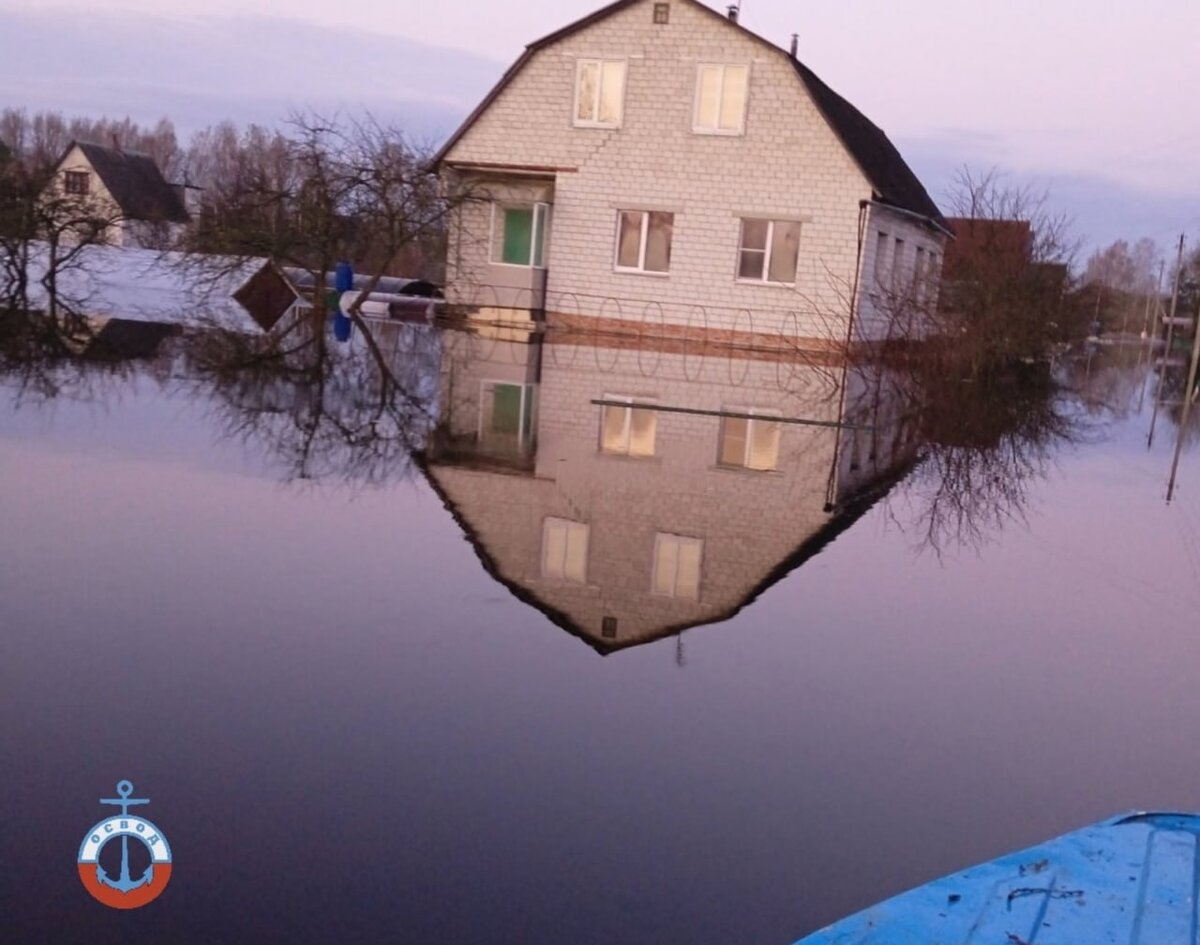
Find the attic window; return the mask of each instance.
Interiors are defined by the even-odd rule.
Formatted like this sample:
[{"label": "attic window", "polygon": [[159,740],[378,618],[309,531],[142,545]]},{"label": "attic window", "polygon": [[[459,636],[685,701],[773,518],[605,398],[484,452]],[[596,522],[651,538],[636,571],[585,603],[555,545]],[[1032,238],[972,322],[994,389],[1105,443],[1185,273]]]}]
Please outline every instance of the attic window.
[{"label": "attic window", "polygon": [[81,196],[85,196],[89,193],[90,181],[90,175],[85,171],[68,171],[64,173],[64,184],[66,193],[70,195]]},{"label": "attic window", "polygon": [[577,68],[574,125],[578,127],[617,128],[621,123],[625,85],[626,63],[622,60],[579,60]]},{"label": "attic window", "polygon": [[616,617],[610,616],[602,616],[602,637],[605,639],[615,639],[617,635],[618,625],[618,621]]},{"label": "attic window", "polygon": [[653,23],[657,25],[665,25],[669,24],[670,7],[669,3],[655,3],[653,13]]}]

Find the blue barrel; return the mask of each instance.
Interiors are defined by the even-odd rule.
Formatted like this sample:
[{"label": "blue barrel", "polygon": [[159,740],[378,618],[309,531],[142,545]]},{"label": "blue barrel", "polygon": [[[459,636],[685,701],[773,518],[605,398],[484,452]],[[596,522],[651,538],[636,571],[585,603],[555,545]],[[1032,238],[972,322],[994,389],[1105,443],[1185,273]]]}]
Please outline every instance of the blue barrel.
[{"label": "blue barrel", "polygon": [[338,293],[350,291],[353,287],[354,274],[352,265],[348,262],[339,262],[336,267],[335,274],[335,288]]}]

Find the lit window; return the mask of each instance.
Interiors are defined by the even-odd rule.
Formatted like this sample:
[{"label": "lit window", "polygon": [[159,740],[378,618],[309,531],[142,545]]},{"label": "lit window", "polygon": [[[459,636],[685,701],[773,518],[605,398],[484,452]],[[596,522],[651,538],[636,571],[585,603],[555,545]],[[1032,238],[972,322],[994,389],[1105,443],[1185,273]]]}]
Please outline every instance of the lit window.
[{"label": "lit window", "polygon": [[645,409],[634,405],[632,398],[610,395],[604,395],[607,401],[628,401],[630,407],[607,405],[602,408],[601,443],[602,451],[638,457],[654,456],[655,450],[656,426],[656,412],[652,409]]},{"label": "lit window", "polygon": [[618,218],[616,269],[624,271],[665,273],[669,270],[674,217],[673,213],[649,211],[619,211]]},{"label": "lit window", "polygon": [[550,213],[549,205],[542,203],[519,205],[494,205],[493,242],[492,262],[507,265],[542,268],[545,264],[545,245]]},{"label": "lit window", "polygon": [[745,111],[748,88],[749,67],[742,65],[700,65],[698,72],[694,124],[694,131],[698,133],[715,134],[740,134],[744,132]]},{"label": "lit window", "polygon": [[703,540],[661,533],[657,533],[655,543],[652,582],[653,594],[695,600],[699,599],[700,578],[703,544]]},{"label": "lit window", "polygon": [[70,195],[85,196],[89,193],[90,187],[90,174],[85,171],[66,171],[64,174],[64,184],[66,193]]},{"label": "lit window", "polygon": [[574,124],[580,127],[597,127],[614,128],[619,126],[622,118],[626,63],[620,60],[580,60],[577,66],[576,99],[575,103]]},{"label": "lit window", "polygon": [[777,414],[765,411],[732,409],[738,416],[727,416],[722,418],[720,433],[719,460],[721,465],[760,471],[769,471],[777,469],[781,428]]},{"label": "lit window", "polygon": [[795,283],[798,259],[801,225],[797,222],[745,219],[742,223],[738,276],[742,280],[791,285]]},{"label": "lit window", "polygon": [[544,577],[573,581],[579,583],[585,582],[590,527],[586,524],[555,518],[548,518],[544,520],[542,559],[542,573]]}]

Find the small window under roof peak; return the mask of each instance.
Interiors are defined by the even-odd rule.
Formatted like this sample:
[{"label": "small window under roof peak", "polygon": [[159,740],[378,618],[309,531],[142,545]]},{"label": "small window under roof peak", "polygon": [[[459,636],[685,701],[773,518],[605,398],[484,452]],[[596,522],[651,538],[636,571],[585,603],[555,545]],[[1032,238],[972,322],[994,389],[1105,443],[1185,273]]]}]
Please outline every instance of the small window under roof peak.
[{"label": "small window under roof peak", "polygon": [[670,7],[670,3],[660,2],[654,4],[653,13],[653,22],[657,25],[666,25],[669,23]]}]

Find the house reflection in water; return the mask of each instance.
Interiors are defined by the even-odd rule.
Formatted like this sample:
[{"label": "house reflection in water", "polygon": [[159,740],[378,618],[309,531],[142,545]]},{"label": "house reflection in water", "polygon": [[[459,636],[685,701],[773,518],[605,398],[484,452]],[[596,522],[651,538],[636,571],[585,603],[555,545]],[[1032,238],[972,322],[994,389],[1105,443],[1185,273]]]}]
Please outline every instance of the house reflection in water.
[{"label": "house reflection in water", "polygon": [[823,362],[784,351],[701,348],[683,342],[549,332],[494,325],[444,333],[440,421],[425,456],[426,473],[497,581],[604,654],[728,618],[852,524],[906,467],[911,450],[897,430],[881,436],[878,401],[871,386],[826,356]]}]

